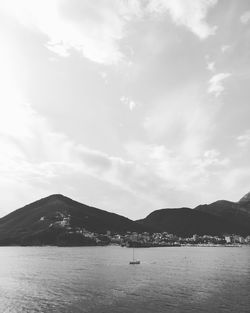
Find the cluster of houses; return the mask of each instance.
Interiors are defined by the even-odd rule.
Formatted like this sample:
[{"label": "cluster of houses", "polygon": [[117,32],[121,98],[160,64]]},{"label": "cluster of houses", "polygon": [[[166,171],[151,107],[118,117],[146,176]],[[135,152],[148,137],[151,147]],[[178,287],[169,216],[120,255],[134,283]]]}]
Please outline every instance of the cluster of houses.
[{"label": "cluster of houses", "polygon": [[112,233],[110,230],[103,234],[92,232],[80,227],[72,228],[68,226],[68,230],[67,230],[69,234],[78,234],[86,238],[92,239],[97,244],[112,244],[129,247],[155,247],[172,246],[195,245],[233,245],[250,244],[250,236],[244,237],[238,235],[234,235],[216,236],[206,235],[200,236],[196,234],[190,237],[180,237],[166,232],[158,233],[153,233],[151,234],[147,232],[140,233],[134,232],[127,232],[124,234]]},{"label": "cluster of houses", "polygon": [[133,233],[128,232],[124,235],[114,235],[110,237],[111,243],[115,243],[128,246],[135,246],[139,247],[148,246],[171,246],[194,245],[225,245],[250,244],[250,236],[244,237],[237,235],[230,235],[218,236],[204,235],[202,236],[194,234],[193,236],[189,237],[180,237],[166,232],[158,233],[154,233],[150,234],[146,232],[142,233],[143,234],[133,232]]},{"label": "cluster of houses", "polygon": [[[245,237],[238,235],[226,235],[222,236],[200,235],[195,234],[189,237],[182,237],[167,233],[168,232],[155,233],[151,233],[145,232],[141,233],[133,232],[129,232],[129,231],[124,234],[112,233],[110,230],[102,234],[89,231],[83,227],[71,227],[70,222],[71,217],[69,215],[58,212],[58,215],[54,221],[50,223],[49,227],[59,227],[64,229],[68,235],[77,235],[90,240],[97,244],[113,244],[130,247],[146,247],[169,246],[196,245],[233,245],[250,244],[250,236]],[[42,217],[39,221],[44,221],[46,217]]]}]

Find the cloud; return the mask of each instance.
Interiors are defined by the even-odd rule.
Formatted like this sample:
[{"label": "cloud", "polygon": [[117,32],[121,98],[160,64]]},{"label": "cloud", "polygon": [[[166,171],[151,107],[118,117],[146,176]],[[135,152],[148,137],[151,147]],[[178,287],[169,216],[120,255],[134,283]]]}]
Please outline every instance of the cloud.
[{"label": "cloud", "polygon": [[[235,198],[236,201],[246,193],[249,192],[250,176],[250,170],[249,166],[236,166],[238,167],[234,167],[229,171],[225,172],[223,177],[221,178],[222,182],[221,182],[224,188],[224,190],[227,190],[230,197],[232,197],[232,193],[235,193],[236,190],[241,190],[239,191],[241,192],[236,194],[237,198]],[[241,191],[244,190],[244,192]]]},{"label": "cloud", "polygon": [[[154,107],[149,111],[143,125],[150,139],[154,144],[150,144],[139,142],[132,142],[126,145],[126,147],[129,157],[147,168],[149,173],[154,173],[162,183],[168,195],[173,194],[177,195],[178,192],[182,194],[182,199],[188,199],[187,195],[192,196],[197,200],[197,194],[201,195],[206,193],[206,198],[211,190],[212,193],[213,178],[220,182],[220,175],[228,167],[230,160],[222,155],[218,148],[211,148],[216,127],[215,122],[218,111],[218,106],[207,104],[202,94],[197,88],[197,86],[190,85],[176,91],[159,101],[154,103]],[[168,199],[165,195],[161,199]]]},{"label": "cloud", "polygon": [[46,194],[46,190],[51,190],[68,182],[70,177],[78,177],[79,181],[83,180],[88,176],[104,183],[125,191],[132,195],[159,206],[168,205],[168,197],[174,199],[180,191],[192,193],[192,188],[204,185],[205,181],[213,171],[218,171],[221,167],[225,166],[217,152],[194,155],[187,154],[187,150],[179,151],[168,150],[165,145],[150,145],[137,142],[125,145],[127,155],[126,159],[105,153],[101,151],[88,148],[80,143],[76,143],[63,133],[56,132],[45,119],[35,111],[32,105],[27,105],[21,98],[16,98],[13,86],[5,86],[7,91],[6,96],[0,95],[1,100],[0,147],[1,151],[0,162],[0,187],[4,190],[9,189],[5,196],[9,198],[9,192],[37,195]]},{"label": "cloud", "polygon": [[96,1],[66,0],[65,1],[55,0],[51,1],[47,0],[37,0],[39,1],[25,0],[21,1],[15,0],[9,0],[0,6],[10,14],[14,15],[22,24],[39,31],[48,37],[46,47],[60,56],[65,57],[69,55],[71,49],[78,51],[84,56],[94,62],[105,64],[114,64],[122,60],[124,56],[119,47],[119,42],[124,36],[124,26],[131,18],[140,15],[140,7],[137,1],[118,1],[114,0],[94,2]]},{"label": "cloud", "polygon": [[120,101],[126,105],[127,107],[128,105],[129,110],[132,111],[135,109],[136,105],[136,103],[132,100],[127,97],[123,96],[120,98]]},{"label": "cloud", "polygon": [[[46,119],[36,111],[32,105],[27,103],[13,84],[13,79],[10,65],[12,60],[8,59],[8,52],[5,56],[0,50],[0,61],[1,65],[0,80],[2,91],[0,95],[0,151],[0,187],[3,192],[1,203],[10,206],[12,201],[11,196],[15,192],[15,201],[20,198],[23,202],[30,201],[30,195],[35,198],[55,191],[60,191],[70,187],[69,181],[72,181],[72,188],[77,188],[75,181],[84,182],[90,177],[107,185],[112,185],[118,190],[124,190],[134,197],[146,199],[151,202],[153,197],[157,200],[159,192],[163,195],[164,182],[153,173],[148,173],[147,168],[130,159],[126,160],[123,158],[108,154],[98,150],[92,149],[74,141],[66,135],[53,129]],[[152,196],[148,193],[156,184],[160,184]]]},{"label": "cloud", "polygon": [[208,150],[203,153],[202,157],[196,160],[195,161],[195,162],[200,169],[205,170],[209,170],[209,171],[218,167],[225,166],[227,166],[230,162],[231,161],[227,158],[221,158],[220,153],[220,152],[214,149],[210,150]]},{"label": "cloud", "polygon": [[[62,133],[54,131],[44,118],[38,114],[31,106],[27,106],[24,102],[8,101],[4,97],[4,104],[1,105],[0,128],[0,148],[2,152],[0,158],[0,179],[3,183],[10,181],[17,184],[22,183],[29,185],[47,185],[53,179],[63,177],[65,178],[68,174],[74,174],[89,175],[105,182],[117,185],[121,187],[127,188],[119,178],[122,171],[127,172],[132,165],[132,163],[121,158],[110,156],[100,151],[91,149],[73,141],[68,137]],[[7,97],[10,99],[11,95]]]},{"label": "cloud", "polygon": [[247,11],[245,12],[241,15],[240,20],[242,24],[248,24],[250,20],[250,11]]},{"label": "cloud", "polygon": [[231,74],[229,73],[220,73],[215,75],[209,80],[208,94],[209,93],[213,94],[217,97],[221,96],[220,95],[224,90],[225,89],[222,82],[227,78],[231,76]]},{"label": "cloud", "polygon": [[59,132],[55,132],[45,119],[36,112],[31,106],[27,106],[24,102],[13,102],[9,101],[5,98],[1,103],[0,132],[0,186],[3,190],[7,190],[5,194],[9,199],[9,192],[24,190],[23,191],[27,196],[32,189],[32,194],[46,194],[45,189],[51,194],[51,190],[62,187],[67,181],[69,177],[77,177],[83,181],[89,176],[105,183],[113,185],[121,189],[134,193],[134,191],[131,187],[132,178],[137,169],[133,162],[92,149],[74,141],[64,134]]},{"label": "cloud", "polygon": [[127,36],[126,32],[128,23],[138,18],[145,19],[150,15],[150,17],[168,12],[175,24],[182,25],[186,27],[201,39],[203,39],[215,33],[216,27],[209,26],[205,20],[208,10],[217,4],[217,0],[150,0],[143,2],[136,0],[121,1],[113,0],[94,1],[68,0],[39,0],[35,1],[31,0],[11,0],[0,2],[0,9],[17,18],[20,23],[47,36],[45,46],[54,53],[61,57],[68,57],[71,53],[72,49],[79,52],[85,57],[94,62],[107,65],[116,64],[127,59],[120,44],[121,40]]},{"label": "cloud", "polygon": [[207,67],[208,70],[212,72],[216,71],[215,70],[215,62],[208,62]]},{"label": "cloud", "polygon": [[[137,164],[141,164],[146,174],[144,178],[146,184],[150,177],[154,177],[154,180],[157,184],[152,188],[157,189],[164,185],[165,192],[171,192],[171,190],[175,190],[177,192],[187,192],[192,195],[194,189],[195,190],[203,191],[204,186],[211,184],[211,180],[214,175],[219,177],[220,173],[226,168],[229,163],[229,160],[221,157],[219,151],[214,149],[205,151],[199,156],[192,156],[172,150],[167,149],[165,145],[151,145],[138,142],[131,142],[125,146],[129,155]],[[162,198],[165,199],[165,195],[160,193]],[[148,192],[150,192],[150,188],[148,188]]]},{"label": "cloud", "polygon": [[209,36],[214,34],[216,30],[216,26],[210,27],[205,20],[208,10],[216,5],[217,0],[163,0],[151,0],[148,5],[148,11],[152,13],[156,13],[160,14],[168,12],[173,20],[177,25],[182,25],[186,27],[201,39],[205,39]]},{"label": "cloud", "polygon": [[242,147],[245,147],[249,145],[250,143],[250,131],[249,129],[247,130],[242,134],[237,137],[238,145]]},{"label": "cloud", "polygon": [[187,156],[197,157],[202,153],[208,140],[210,140],[213,135],[214,129],[214,119],[218,110],[218,106],[208,105],[206,100],[199,86],[192,84],[174,91],[160,98],[155,102],[153,107],[149,109],[147,116],[144,120],[143,125],[151,141],[158,142],[159,140],[176,151]]},{"label": "cloud", "polygon": [[[180,47],[172,42],[161,44],[165,52],[160,58],[152,58],[146,50],[147,58],[140,58],[143,49],[134,50],[138,56],[139,63],[145,70],[145,59],[147,76],[141,77],[137,63],[130,74],[140,80],[140,86],[124,80],[114,82],[123,71],[109,72],[105,66],[97,69],[102,85],[108,82],[103,95],[109,100],[102,102],[100,108],[94,98],[88,106],[88,97],[76,104],[72,117],[80,112],[92,113],[86,116],[96,117],[95,112],[104,112],[106,106],[113,107],[116,96],[113,91],[126,90],[129,86],[133,89],[134,99],[127,93],[118,100],[119,107],[141,114],[121,116],[117,106],[94,132],[102,131],[104,123],[112,121],[109,134],[113,131],[117,143],[105,145],[105,151],[111,148],[113,152],[105,152],[91,148],[91,144],[103,146],[98,137],[99,133],[92,134],[86,139],[76,130],[78,138],[90,141],[90,146],[75,141],[64,133],[66,128],[74,135],[75,130],[68,124],[59,131],[64,115],[56,122],[57,132],[52,126],[35,108],[35,103],[29,104],[13,85],[14,75],[8,79],[9,68],[11,60],[5,65],[6,56],[2,57],[0,76],[1,89],[0,98],[1,113],[0,118],[0,184],[3,196],[15,193],[36,195],[45,194],[63,186],[67,186],[100,201],[95,189],[125,191],[132,207],[136,198],[146,199],[154,206],[180,202],[184,204],[195,203],[203,192],[207,200],[214,190],[213,199],[222,191],[216,183],[221,181],[229,165],[237,169],[237,159],[234,164],[219,151],[218,144],[223,151],[228,143],[222,143],[222,137],[216,138],[216,129],[225,130],[230,116],[225,120],[221,119],[222,112],[214,98],[203,94],[204,83],[201,77],[204,73],[203,46],[194,45],[191,53],[199,61],[194,68],[190,61],[194,74],[188,76],[188,85],[184,82],[186,69],[186,59],[177,53]],[[122,46],[136,41],[136,33],[128,40],[122,41],[134,27],[127,27],[129,23],[138,18],[144,19],[137,29],[140,33],[153,26],[150,36],[162,39],[164,33],[156,22],[160,17],[172,21],[187,35],[204,39],[213,34],[215,29],[207,18],[209,12],[215,5],[217,1],[153,1],[78,1],[74,0],[52,1],[10,1],[5,1],[7,7],[12,5],[7,11],[15,15],[21,23],[39,34],[38,39],[55,54],[64,58],[76,51],[83,56],[94,62],[101,64],[115,64],[127,58]],[[208,91],[217,97],[223,92],[225,80],[231,73],[214,73],[215,65],[214,58],[206,59],[211,78]],[[47,68],[44,68],[39,79],[28,87],[36,90],[39,99],[39,81],[46,79]],[[239,146],[246,146],[249,142],[249,132],[240,134],[237,139]],[[51,97],[40,97],[39,108],[49,114],[53,111],[42,106],[42,99],[51,101],[56,98],[52,91]],[[171,56],[181,60],[181,64],[168,67]],[[88,180],[94,182],[89,191],[85,190]],[[60,79],[55,81],[55,92],[60,89]],[[219,53],[227,51],[228,46],[219,47]],[[141,142],[130,142],[131,138],[140,138]],[[108,201],[109,205],[118,203],[118,199]],[[163,41],[172,41],[170,37],[176,34],[170,34]],[[63,102],[58,104],[63,106],[68,101],[59,97]],[[107,197],[113,199],[113,192],[107,193]],[[41,59],[40,52],[36,50],[38,54],[33,57]],[[119,123],[123,123],[124,127],[117,130]],[[78,79],[74,71],[68,73]],[[55,106],[50,121],[55,117]],[[140,101],[146,102],[144,106],[140,108]],[[176,80],[180,76],[184,77],[181,82]],[[163,83],[159,86],[155,77]],[[192,199],[186,202],[188,193]],[[148,17],[151,23],[144,23]],[[113,85],[111,92],[107,87]],[[230,157],[235,153],[229,151]],[[74,80],[70,85],[75,86]],[[82,129],[87,130],[88,125]]]},{"label": "cloud", "polygon": [[103,71],[99,73],[105,84],[108,84],[108,74],[105,72]]},{"label": "cloud", "polygon": [[231,45],[222,45],[221,48],[221,52],[224,53],[230,49],[231,47]]},{"label": "cloud", "polygon": [[[60,131],[55,131],[44,117],[36,111],[32,105],[27,103],[24,96],[20,91],[15,84],[15,69],[16,65],[5,45],[4,48],[0,52],[0,82],[1,86],[0,101],[0,187],[2,191],[2,203],[9,207],[12,201],[25,197],[24,201],[28,201],[30,194],[38,197],[50,193],[55,190],[61,190],[63,186],[68,186],[69,177],[74,181],[77,176],[79,180],[85,181],[85,178],[89,176],[95,179],[118,187],[118,188],[130,191],[130,187],[124,178],[129,173],[135,173],[133,162],[124,160],[122,158],[111,156],[100,151],[89,148],[80,143],[76,142]],[[12,199],[13,192],[16,196]]]}]

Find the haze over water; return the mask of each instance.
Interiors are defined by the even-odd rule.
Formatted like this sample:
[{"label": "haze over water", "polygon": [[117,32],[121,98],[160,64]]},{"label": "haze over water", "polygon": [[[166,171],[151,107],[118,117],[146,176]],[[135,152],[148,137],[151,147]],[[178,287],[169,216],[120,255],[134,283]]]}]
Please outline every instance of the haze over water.
[{"label": "haze over water", "polygon": [[250,285],[250,247],[235,248],[221,247],[211,248],[199,247],[143,248],[135,250],[136,257],[141,260],[141,265],[133,266],[128,264],[132,257],[132,249],[111,246],[107,247],[78,247],[74,248],[40,247],[0,247],[0,312],[6,313],[33,312],[57,312],[68,313],[89,312],[93,313],[118,312],[136,312],[140,313],[163,312],[198,312],[232,312],[249,313],[250,303],[249,291]]}]

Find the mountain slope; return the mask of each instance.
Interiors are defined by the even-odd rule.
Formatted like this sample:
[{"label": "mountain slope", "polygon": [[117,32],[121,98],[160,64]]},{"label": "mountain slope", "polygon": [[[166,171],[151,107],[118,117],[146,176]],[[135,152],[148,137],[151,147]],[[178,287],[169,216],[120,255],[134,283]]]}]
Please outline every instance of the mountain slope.
[{"label": "mountain slope", "polygon": [[115,232],[122,234],[128,231],[145,232],[143,231],[156,232],[162,232],[164,231],[185,237],[195,234],[204,235],[214,235],[233,234],[250,235],[250,192],[238,202],[233,202],[222,200],[207,205],[201,205],[193,209],[188,208],[156,210],[143,219],[134,221],[122,216],[82,204],[62,195],[53,195],[39,200],[23,207],[15,211],[0,219],[0,245],[18,245],[22,244],[29,245],[53,244],[66,245],[91,245],[95,244],[93,237],[86,235],[89,232],[94,232],[100,234],[104,234],[108,231]]},{"label": "mountain slope", "polygon": [[239,202],[232,202],[224,200],[217,201],[210,204],[200,205],[194,209],[197,211],[209,214],[219,217],[230,223],[234,226],[233,231],[235,233],[245,235],[250,234],[250,202],[245,195]]},{"label": "mountain slope", "polygon": [[122,216],[82,204],[62,195],[52,195],[25,206],[15,211],[0,219],[0,244],[16,244],[25,243],[29,244],[33,242],[39,244],[54,244],[57,240],[59,235],[65,234],[65,229],[70,229],[74,228],[85,229],[92,232],[104,233],[108,230],[121,233],[128,231],[137,231],[139,232],[147,230],[147,228],[134,222],[131,220]]},{"label": "mountain slope", "polygon": [[185,237],[187,236],[191,236],[194,234],[205,235],[221,235],[225,233],[231,233],[233,229],[233,224],[226,222],[221,218],[204,212],[200,212],[189,208],[180,208],[178,209],[163,209],[157,210],[148,215],[145,219],[139,220],[138,223],[147,226],[158,228],[162,232],[164,231]]},{"label": "mountain slope", "polygon": [[239,200],[239,202],[237,203],[244,205],[246,205],[250,211],[250,192],[246,194]]}]

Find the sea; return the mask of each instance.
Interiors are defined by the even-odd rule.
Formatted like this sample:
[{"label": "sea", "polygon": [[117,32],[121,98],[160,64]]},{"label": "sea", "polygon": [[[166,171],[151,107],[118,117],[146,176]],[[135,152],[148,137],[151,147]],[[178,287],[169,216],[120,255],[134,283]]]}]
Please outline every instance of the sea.
[{"label": "sea", "polygon": [[135,257],[141,261],[141,265],[130,265],[129,262],[132,258],[132,248],[124,248],[117,246],[108,246],[104,247],[0,247],[0,313],[42,312],[77,313],[83,312],[94,313],[194,313],[227,313],[250,313],[250,246],[234,247],[179,247],[139,248],[135,249]]}]

